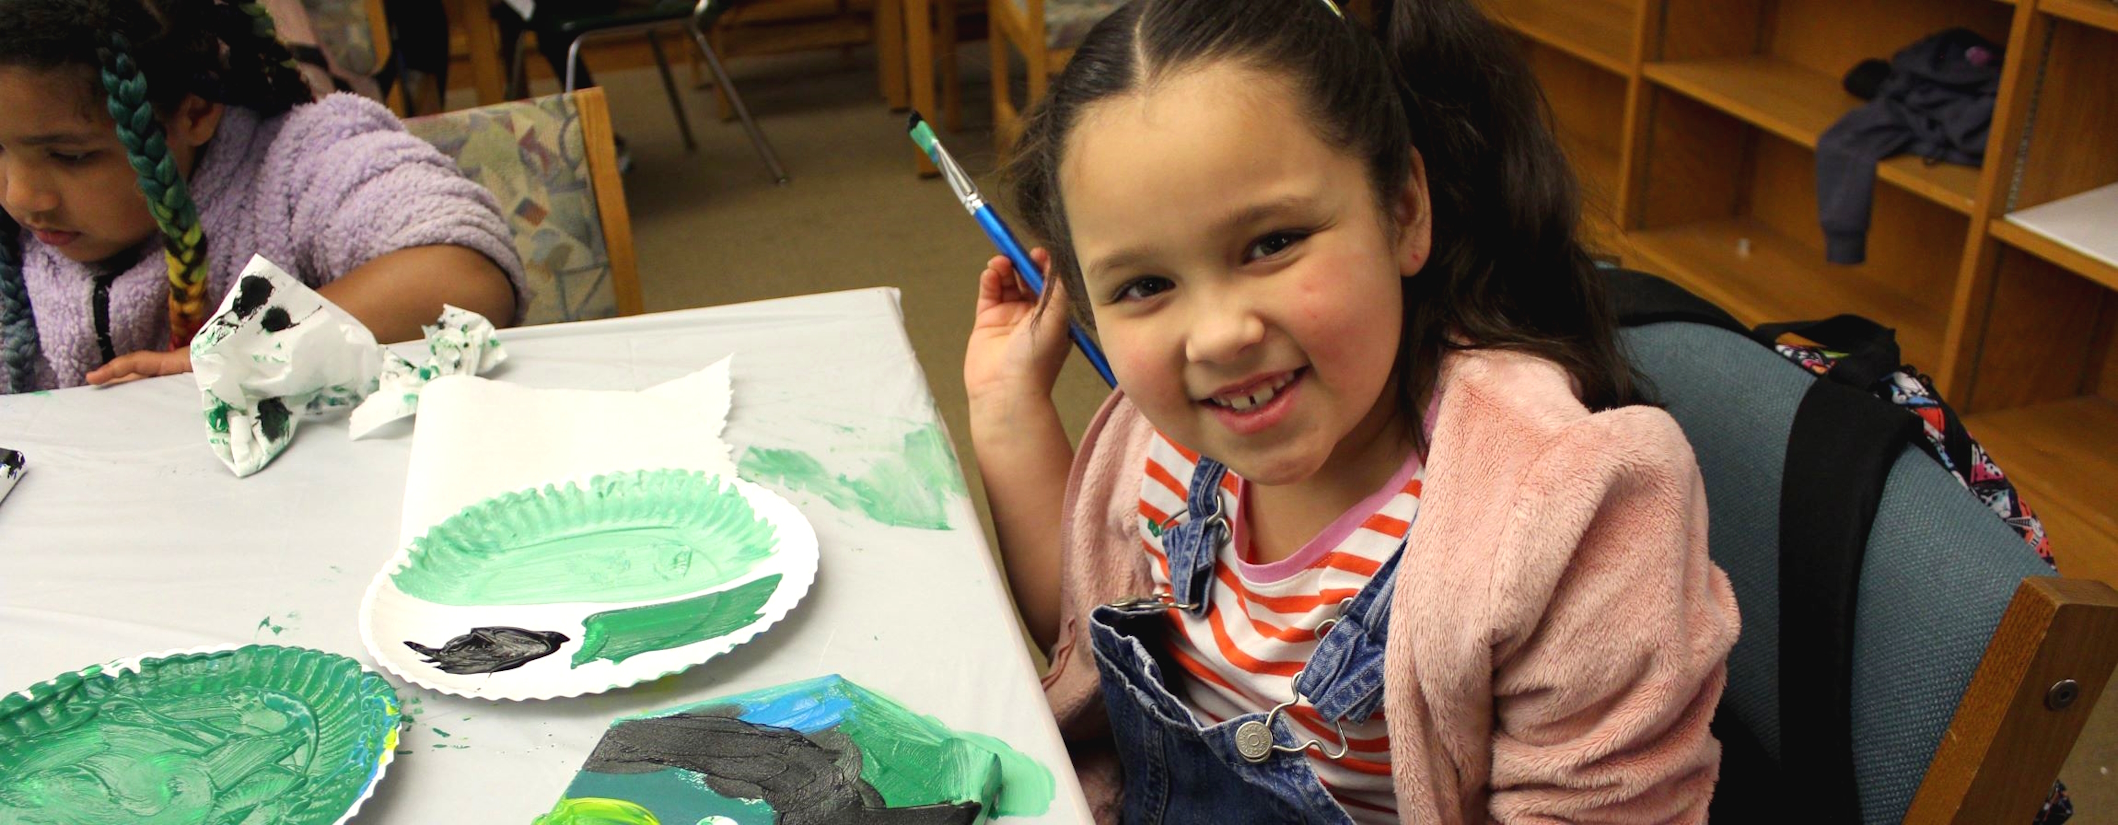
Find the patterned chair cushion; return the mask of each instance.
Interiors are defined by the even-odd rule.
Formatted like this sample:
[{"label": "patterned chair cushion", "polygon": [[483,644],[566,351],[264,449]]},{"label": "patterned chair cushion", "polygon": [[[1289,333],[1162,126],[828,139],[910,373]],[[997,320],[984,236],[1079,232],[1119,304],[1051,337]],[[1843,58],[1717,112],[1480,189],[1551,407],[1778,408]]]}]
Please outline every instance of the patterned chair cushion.
[{"label": "patterned chair cushion", "polygon": [[407,120],[408,130],[456,159],[463,172],[492,191],[509,223],[531,293],[525,324],[534,324],[611,317],[618,313],[610,260],[591,180],[582,124],[572,96],[554,95]]},{"label": "patterned chair cushion", "polygon": [[1072,49],[1079,45],[1093,26],[1124,3],[1111,0],[1044,0],[1045,33],[1047,49],[1055,51]]}]

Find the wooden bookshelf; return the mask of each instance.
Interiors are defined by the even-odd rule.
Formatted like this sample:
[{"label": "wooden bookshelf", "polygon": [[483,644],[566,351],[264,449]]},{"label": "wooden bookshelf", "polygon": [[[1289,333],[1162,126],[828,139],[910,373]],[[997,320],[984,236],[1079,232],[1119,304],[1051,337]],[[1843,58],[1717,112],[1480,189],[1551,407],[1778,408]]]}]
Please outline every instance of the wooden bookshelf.
[{"label": "wooden bookshelf", "polygon": [[2118,4],[2105,0],[2044,0],[2037,5],[2039,10],[2053,16],[2112,32],[2118,32]]},{"label": "wooden bookshelf", "polygon": [[[1821,134],[1848,112],[1864,103],[1843,90],[1837,78],[1764,55],[1731,58],[1647,64],[1642,73],[1658,85],[1685,94],[1769,132],[1813,150]],[[1927,164],[1919,158],[1901,155],[1878,164],[1877,177],[1958,212],[1967,213],[1972,210],[1979,181],[1978,169],[1954,164]]]},{"label": "wooden bookshelf", "polygon": [[2005,471],[2045,524],[2063,574],[2118,581],[2118,513],[2109,505],[2118,492],[2118,402],[2094,395],[1973,415],[1965,420],[1966,427]]},{"label": "wooden bookshelf", "polygon": [[[2118,1],[2088,0],[1483,0],[1483,5],[1523,40],[1585,194],[1583,241],[1629,266],[1665,275],[1752,324],[1858,313],[1895,329],[1906,359],[1929,372],[2045,521],[2064,572],[2118,584],[2118,291],[2118,269],[2007,219],[2007,214],[2118,182],[2118,157],[2108,137],[2118,133]],[[1863,102],[1844,91],[1840,78],[1863,58],[1885,59],[1920,37],[1958,25],[1998,43],[2006,56],[1988,149],[1980,167],[1930,163],[1905,155],[1879,163],[1866,263],[1850,267],[1825,263],[1816,212],[1814,153],[1819,137]]]},{"label": "wooden bookshelf", "polygon": [[[2010,221],[2003,219],[1990,222],[1988,231],[1997,239],[2015,248],[2032,254],[2110,289],[2118,289],[2118,268],[2068,247],[2036,231]],[[2118,225],[2111,230],[2118,233]]]},{"label": "wooden bookshelf", "polygon": [[1902,352],[1916,363],[1938,352],[1941,309],[1919,303],[1915,298],[1858,277],[1831,272],[1812,249],[1786,237],[1757,219],[1741,216],[1654,230],[1625,232],[1625,241],[1650,271],[1657,271],[1730,312],[1746,325],[1777,321],[1824,318],[1847,311],[1846,307],[1861,307],[1861,314],[1896,330]]},{"label": "wooden bookshelf", "polygon": [[1488,12],[1523,36],[1618,74],[1629,73],[1633,41],[1633,26],[1636,7],[1611,0],[1490,0],[1486,7]]}]

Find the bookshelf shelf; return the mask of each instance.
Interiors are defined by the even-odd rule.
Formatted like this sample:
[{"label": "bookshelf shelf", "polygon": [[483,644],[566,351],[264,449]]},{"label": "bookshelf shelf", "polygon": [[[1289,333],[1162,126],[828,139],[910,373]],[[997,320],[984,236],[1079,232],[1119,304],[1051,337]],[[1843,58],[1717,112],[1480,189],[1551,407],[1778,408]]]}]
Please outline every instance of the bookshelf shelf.
[{"label": "bookshelf shelf", "polygon": [[[1741,57],[1647,64],[1642,72],[1652,82],[1710,105],[1753,125],[1813,150],[1822,134],[1841,117],[1863,102],[1842,90],[1834,77],[1764,55]],[[1979,179],[1979,169],[1952,164],[1928,164],[1918,158],[1900,155],[1878,165],[1878,178],[1960,213],[1969,213],[1974,205]]]},{"label": "bookshelf shelf", "polygon": [[1654,230],[1636,230],[1625,234],[1628,244],[1653,269],[1661,271],[1695,293],[1723,307],[1745,324],[1829,317],[1855,307],[1870,318],[1897,330],[1901,350],[1916,363],[1939,351],[1941,308],[1923,305],[1911,297],[1821,262],[1820,253],[1784,236],[1755,218],[1735,217]]}]

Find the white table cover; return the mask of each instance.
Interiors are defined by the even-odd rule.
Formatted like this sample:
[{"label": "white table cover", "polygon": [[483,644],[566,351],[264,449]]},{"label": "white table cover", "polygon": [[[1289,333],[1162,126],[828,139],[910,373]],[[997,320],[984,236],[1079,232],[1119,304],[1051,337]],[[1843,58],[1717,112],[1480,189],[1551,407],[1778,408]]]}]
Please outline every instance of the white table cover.
[{"label": "white table cover", "polygon": [[[355,619],[363,590],[395,548],[411,437],[410,422],[390,425],[362,442],[349,441],[345,419],[305,422],[287,452],[256,476],[238,480],[215,459],[205,440],[196,386],[187,375],[111,387],[0,397],[0,445],[26,454],[29,472],[0,509],[0,691],[15,691],[67,671],[121,657],[199,645],[259,642],[313,647],[373,663],[359,641]],[[836,672],[959,729],[994,734],[1052,770],[1059,789],[1046,816],[1003,821],[1084,822],[1086,808],[971,502],[952,494],[946,531],[888,526],[799,491],[781,489],[815,523],[822,555],[817,583],[786,621],[745,646],[684,674],[601,695],[542,702],[492,702],[441,695],[396,681],[409,718],[398,756],[356,823],[525,823],[551,808],[613,717]],[[942,426],[906,335],[895,289],[874,289],[503,332],[511,359],[493,378],[540,387],[640,389],[690,373],[734,352],[734,404],[727,435],[739,458],[749,447],[798,449],[849,475],[908,428]]]}]

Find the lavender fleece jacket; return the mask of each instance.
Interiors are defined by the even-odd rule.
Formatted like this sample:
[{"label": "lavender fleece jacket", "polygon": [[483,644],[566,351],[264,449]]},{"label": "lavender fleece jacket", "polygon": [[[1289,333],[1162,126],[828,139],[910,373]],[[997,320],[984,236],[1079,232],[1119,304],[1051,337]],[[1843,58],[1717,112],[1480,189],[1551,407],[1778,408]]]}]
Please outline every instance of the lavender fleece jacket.
[{"label": "lavender fleece jacket", "polygon": [[[463,176],[452,159],[407,132],[395,116],[373,100],[336,93],[268,120],[245,108],[228,106],[214,138],[205,146],[188,184],[199,211],[210,257],[208,305],[216,308],[253,254],[261,254],[312,287],[321,286],[383,254],[411,247],[442,244],[463,246],[486,255],[507,273],[517,296],[517,322],[528,303],[519,257],[491,192]],[[73,262],[24,231],[21,236],[24,272],[44,356],[36,384],[42,389],[82,385],[87,372],[101,365],[92,316],[94,266]],[[113,347],[119,354],[167,347],[167,271],[158,235],[110,286]]]},{"label": "lavender fleece jacket", "polygon": [[[1704,823],[1721,753],[1708,728],[1726,679],[1725,661],[1741,621],[1728,579],[1708,558],[1706,497],[1692,451],[1675,422],[1661,409],[1633,407],[1590,414],[1575,397],[1569,377],[1551,361],[1497,350],[1450,353],[1443,364],[1420,509],[1396,583],[1387,630],[1384,709],[1400,820],[1406,823]],[[1122,789],[1086,628],[1093,607],[1153,591],[1139,535],[1138,488],[1152,427],[1120,393],[1114,393],[1084,434],[1069,478],[1062,522],[1061,625],[1044,688],[1098,821],[1116,821]]]}]

